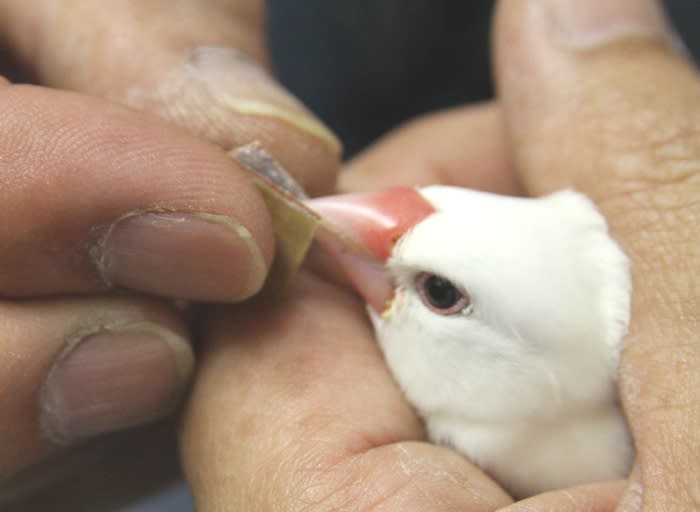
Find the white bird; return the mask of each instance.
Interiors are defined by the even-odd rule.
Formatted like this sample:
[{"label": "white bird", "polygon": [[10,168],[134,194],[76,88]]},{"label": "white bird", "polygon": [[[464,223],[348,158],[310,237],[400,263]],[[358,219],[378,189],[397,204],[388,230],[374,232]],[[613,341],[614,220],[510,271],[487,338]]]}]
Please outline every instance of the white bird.
[{"label": "white bird", "polygon": [[432,186],[418,189],[400,188],[367,195],[332,196],[307,203],[340,232],[362,244],[382,265],[387,278],[378,277],[377,268],[338,245],[331,248],[370,307],[370,315],[387,363],[406,397],[424,420],[430,441],[452,446],[486,471],[517,498],[549,490],[596,481],[626,477],[635,453],[616,394],[616,371],[622,340],[628,327],[630,306],[630,277],[627,257],[609,235],[605,220],[588,198],[570,189],[539,198],[514,198],[448,186]]}]

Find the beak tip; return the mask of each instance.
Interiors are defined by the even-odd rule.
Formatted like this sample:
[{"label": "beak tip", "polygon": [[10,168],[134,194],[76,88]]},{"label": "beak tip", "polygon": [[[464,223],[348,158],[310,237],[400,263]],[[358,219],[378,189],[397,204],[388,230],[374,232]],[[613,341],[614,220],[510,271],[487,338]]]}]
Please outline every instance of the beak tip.
[{"label": "beak tip", "polygon": [[349,239],[363,247],[381,261],[388,260],[397,241],[416,224],[436,210],[415,188],[399,187],[372,193],[331,196],[311,200],[307,203],[309,207],[317,212],[328,229],[335,232],[341,238]]},{"label": "beak tip", "polygon": [[331,196],[310,200],[306,204],[321,216],[321,229],[318,233],[318,242],[338,263],[356,290],[377,314],[382,315],[388,308],[394,295],[394,283],[386,263],[391,256],[397,241],[414,226],[436,210],[415,188],[401,187],[372,193]]}]

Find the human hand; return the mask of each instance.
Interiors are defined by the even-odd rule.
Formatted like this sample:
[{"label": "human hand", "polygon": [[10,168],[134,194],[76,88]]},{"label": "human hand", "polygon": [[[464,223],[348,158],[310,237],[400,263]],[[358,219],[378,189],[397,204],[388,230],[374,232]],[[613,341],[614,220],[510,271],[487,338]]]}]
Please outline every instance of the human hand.
[{"label": "human hand", "polygon": [[[528,193],[540,194],[571,185],[591,196],[607,217],[612,233],[631,259],[633,286],[632,322],[619,367],[619,393],[637,447],[636,464],[617,510],[684,511],[697,508],[700,489],[700,439],[697,427],[700,416],[700,356],[698,330],[700,319],[699,240],[693,235],[700,220],[700,76],[679,47],[663,16],[660,2],[629,0],[614,2],[543,2],[508,0],[501,3],[496,32],[496,55],[501,97],[517,169]],[[543,9],[541,4],[558,4],[559,12]],[[534,503],[512,508],[523,510]]]},{"label": "human hand", "polygon": [[[316,120],[252,63],[264,59],[260,6],[255,2],[178,2],[176,10],[170,2],[115,2],[109,5],[87,1],[39,2],[4,0],[0,2],[0,26],[6,43],[42,86],[13,85],[0,78],[0,169],[0,248],[0,410],[0,482],[8,479],[69,443],[150,421],[171,411],[184,389],[193,365],[189,330],[182,312],[157,297],[226,302],[245,299],[261,288],[275,245],[267,211],[253,186],[224,150],[255,139],[264,141],[289,168],[300,169],[299,177],[313,193],[331,189],[339,151],[333,139]],[[12,483],[0,486],[0,503],[16,486]],[[114,99],[143,111],[115,105]],[[233,47],[253,55],[244,58]]]},{"label": "human hand", "polygon": [[[421,184],[440,177],[449,182],[509,193],[542,194],[571,185],[591,196],[608,217],[613,232],[633,261],[633,322],[620,367],[620,393],[637,445],[638,461],[620,510],[640,508],[643,494],[644,510],[686,510],[693,506],[697,476],[697,397],[691,393],[698,386],[693,369],[698,367],[698,354],[692,349],[698,318],[698,282],[695,270],[700,251],[689,230],[700,218],[694,199],[699,194],[700,145],[698,135],[700,80],[684,57],[674,52],[672,37],[657,16],[658,6],[651,2],[615,2],[586,15],[583,4],[577,9],[582,23],[608,32],[568,36],[555,25],[556,18],[534,2],[502,2],[495,31],[498,82],[503,103],[501,113],[494,107],[445,114],[417,123],[385,142],[383,149],[360,157],[342,181],[348,189],[371,189],[404,178],[390,175],[392,169],[414,169]],[[474,124],[481,126],[478,148],[461,149],[455,142]],[[517,178],[506,183],[471,181],[474,173]],[[425,173],[421,163],[428,161],[436,172]],[[546,499],[568,499],[562,494],[549,494]],[[522,505],[536,507],[536,498]],[[458,170],[470,168],[470,177]]]},{"label": "human hand", "polygon": [[[370,190],[391,185],[442,182],[506,193],[542,194],[571,185],[590,196],[607,216],[613,234],[631,258],[634,283],[633,320],[620,367],[620,394],[636,443],[638,460],[629,481],[598,483],[541,495],[509,506],[501,490],[462,459],[418,442],[423,433],[386,374],[359,307],[338,291],[304,276],[292,298],[281,304],[220,315],[209,334],[200,375],[186,414],[182,444],[187,473],[201,509],[290,509],[321,510],[387,508],[426,510],[476,509],[533,510],[689,510],[697,506],[698,459],[698,352],[695,347],[700,291],[694,272],[700,262],[700,249],[691,232],[698,221],[700,81],[684,57],[675,53],[657,5],[652,1],[586,2],[504,0],[500,5],[495,35],[497,71],[502,104],[455,110],[413,122],[354,160],[340,182],[345,190]],[[551,11],[557,5],[569,13]]]}]

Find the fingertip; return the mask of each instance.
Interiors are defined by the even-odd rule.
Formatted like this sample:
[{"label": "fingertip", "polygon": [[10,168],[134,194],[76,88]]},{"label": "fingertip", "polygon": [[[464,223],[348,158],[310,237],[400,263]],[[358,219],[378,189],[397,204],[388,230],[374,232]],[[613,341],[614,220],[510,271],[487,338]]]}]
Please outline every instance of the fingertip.
[{"label": "fingertip", "polygon": [[257,141],[274,154],[295,176],[311,196],[329,192],[333,189],[342,151],[341,142],[324,123],[274,79],[264,67],[250,56],[234,47],[218,46],[196,46],[191,48],[160,51],[156,69],[146,81],[141,77],[139,85],[131,84],[123,95],[111,93],[116,99],[141,109],[154,112],[178,125],[197,136],[205,138],[226,150],[230,150]]},{"label": "fingertip", "polygon": [[148,211],[128,214],[120,218],[106,230],[93,251],[95,263],[107,286],[117,285],[161,296],[222,302],[242,300],[259,291],[267,275],[268,264],[260,245],[246,226],[233,217],[200,212]]},{"label": "fingertip", "polygon": [[193,355],[189,343],[179,335],[157,324],[143,321],[129,324],[112,326],[86,333],[69,345],[54,363],[42,388],[40,407],[41,412],[40,425],[44,435],[54,443],[62,445],[135,426],[154,420],[170,412],[179,400],[193,370]]},{"label": "fingertip", "polygon": [[193,137],[154,117],[82,95],[27,86],[16,86],[0,96],[0,104],[5,106],[3,150],[10,154],[2,202],[7,213],[0,243],[9,249],[0,254],[0,260],[7,271],[0,276],[0,292],[5,295],[22,296],[62,293],[83,293],[112,286],[176,298],[229,302],[245,299],[261,288],[274,254],[274,233],[265,203],[250,179],[221,149]]},{"label": "fingertip", "polygon": [[185,64],[179,71],[190,74],[192,79],[204,84],[214,100],[236,112],[253,116],[273,118],[288,124],[326,144],[332,152],[340,153],[340,142],[334,134],[298,100],[294,97],[259,64],[243,52],[233,47],[211,46],[198,46],[186,52]]},{"label": "fingertip", "polygon": [[363,192],[398,186],[422,186],[439,183],[471,188],[508,195],[519,195],[522,190],[517,178],[508,148],[501,106],[493,101],[480,104],[470,105],[431,114],[417,118],[394,130],[349,162],[343,170],[339,180],[340,189],[344,192]]},{"label": "fingertip", "polygon": [[[102,96],[171,121],[201,139],[205,139],[227,150],[259,140],[274,153],[279,160],[293,172],[311,195],[329,193],[333,189],[341,155],[339,140],[323,122],[275,80],[269,71],[269,60],[265,50],[264,2],[257,0],[241,2],[209,3],[205,9],[193,0],[183,2],[179,9],[158,9],[143,3],[125,4],[106,11],[98,4],[82,6],[80,18],[69,5],[26,7],[20,1],[8,6],[0,23],[22,59],[33,66],[33,71],[49,86],[86,92],[93,96]],[[104,37],[105,33],[121,37]]]},{"label": "fingertip", "polygon": [[[499,508],[497,512],[530,512],[534,510],[555,510],[559,512],[577,512],[581,511],[592,512],[612,512],[618,510],[618,505],[626,483],[622,481],[610,481],[608,482],[593,483],[565,489],[552,491],[541,494],[518,501],[511,505]],[[635,509],[630,509],[623,512],[631,512]]]},{"label": "fingertip", "polygon": [[[617,2],[578,2],[574,0],[505,0],[500,3],[495,17],[494,42],[498,94],[502,102],[507,134],[512,142],[516,163],[529,193],[540,194],[567,187],[576,187],[596,198],[613,195],[618,185],[631,177],[620,180],[613,173],[600,180],[604,165],[619,165],[605,159],[626,158],[623,153],[639,153],[639,148],[663,146],[672,137],[667,134],[693,122],[690,105],[697,104],[700,93],[696,73],[677,48],[676,37],[658,0],[625,0]],[[644,175],[643,164],[637,164],[635,170]],[[614,177],[618,182],[611,187]]]},{"label": "fingertip", "polygon": [[547,87],[546,77],[558,88],[562,79],[569,79],[579,68],[587,65],[586,55],[601,53],[615,53],[624,48],[625,44],[650,43],[665,47],[670,55],[677,47],[677,37],[658,0],[622,0],[615,2],[579,2],[575,0],[503,0],[497,7],[493,34],[496,60],[498,85],[505,89],[525,86],[536,80],[542,88]]},{"label": "fingertip", "polygon": [[86,299],[38,300],[3,304],[0,346],[6,358],[5,364],[0,365],[0,401],[3,405],[3,414],[12,421],[4,422],[0,429],[0,480],[4,480],[65,446],[104,434],[123,430],[163,418],[176,408],[187,388],[194,366],[194,359],[187,328],[182,319],[170,305],[159,301],[133,297],[110,298],[93,297]]}]

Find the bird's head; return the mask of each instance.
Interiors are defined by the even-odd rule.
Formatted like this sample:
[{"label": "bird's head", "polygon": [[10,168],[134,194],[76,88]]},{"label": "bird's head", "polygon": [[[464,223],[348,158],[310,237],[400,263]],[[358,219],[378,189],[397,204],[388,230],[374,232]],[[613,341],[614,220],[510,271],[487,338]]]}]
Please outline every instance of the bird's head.
[{"label": "bird's head", "polygon": [[377,336],[388,363],[408,398],[424,416],[455,415],[484,422],[521,419],[531,415],[559,414],[562,408],[597,407],[614,399],[614,375],[621,338],[628,324],[629,286],[627,258],[608,235],[605,221],[588,199],[570,190],[537,199],[506,197],[456,187],[432,186],[418,189],[402,188],[362,195],[334,196],[310,201],[310,206],[366,252],[360,256],[353,250],[331,248],[360,294],[367,300]]}]

